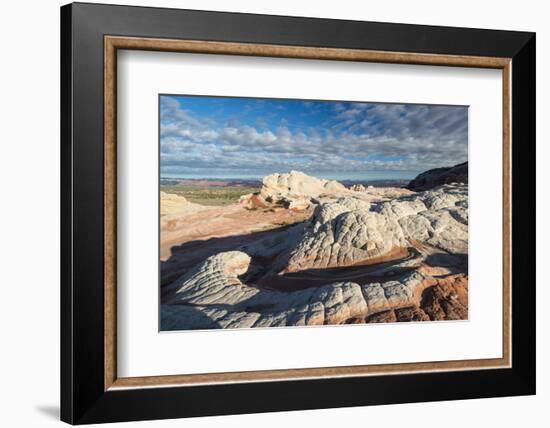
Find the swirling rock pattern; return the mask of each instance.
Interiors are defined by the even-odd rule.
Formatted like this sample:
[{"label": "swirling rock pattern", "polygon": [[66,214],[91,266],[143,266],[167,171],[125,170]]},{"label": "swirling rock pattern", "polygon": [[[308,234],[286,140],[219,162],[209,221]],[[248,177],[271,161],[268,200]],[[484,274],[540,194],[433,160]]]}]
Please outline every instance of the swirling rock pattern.
[{"label": "swirling rock pattern", "polygon": [[[454,184],[441,186],[426,192],[404,195],[391,200],[369,201],[349,195],[325,200],[320,196],[313,214],[309,221],[289,227],[282,233],[233,251],[222,252],[209,257],[165,288],[161,316],[161,329],[166,330],[211,328],[235,328],[312,325],[467,318],[468,186]],[[287,280],[302,282],[307,286],[283,290],[276,288],[278,283]],[[395,259],[396,250],[405,250],[408,256]],[[342,281],[330,280],[331,276],[351,276]],[[333,272],[331,268],[351,270]]]},{"label": "swirling rock pattern", "polygon": [[167,299],[162,312],[163,316],[161,322],[163,330],[187,328],[233,328],[335,324],[339,324],[358,319],[364,320],[370,313],[406,306],[414,303],[415,296],[430,283],[424,275],[418,272],[413,272],[403,276],[398,280],[362,285],[351,282],[343,282],[291,292],[265,290],[249,286],[240,281],[239,275],[244,273],[250,263],[250,256],[238,251],[231,251],[212,256],[192,271],[172,284],[173,294]]},{"label": "swirling rock pattern", "polygon": [[385,202],[365,202],[359,199],[343,198],[333,202],[322,203],[316,210],[311,221],[298,245],[291,250],[291,256],[284,271],[290,272],[314,267],[321,268],[352,265],[375,258],[382,257],[396,247],[406,247],[413,241],[424,242],[442,250],[454,253],[466,254],[468,245],[467,185],[445,185],[433,190],[400,198]]}]

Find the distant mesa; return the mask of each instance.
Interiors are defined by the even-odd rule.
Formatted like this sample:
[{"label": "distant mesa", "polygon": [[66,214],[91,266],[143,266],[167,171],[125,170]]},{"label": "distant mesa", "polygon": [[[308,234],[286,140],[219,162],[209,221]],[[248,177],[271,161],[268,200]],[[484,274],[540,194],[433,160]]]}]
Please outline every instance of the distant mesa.
[{"label": "distant mesa", "polygon": [[420,174],[412,180],[411,180],[407,186],[408,189],[416,191],[422,191],[431,189],[444,184],[461,183],[468,184],[468,161],[460,164],[450,167],[435,168],[424,172]]}]

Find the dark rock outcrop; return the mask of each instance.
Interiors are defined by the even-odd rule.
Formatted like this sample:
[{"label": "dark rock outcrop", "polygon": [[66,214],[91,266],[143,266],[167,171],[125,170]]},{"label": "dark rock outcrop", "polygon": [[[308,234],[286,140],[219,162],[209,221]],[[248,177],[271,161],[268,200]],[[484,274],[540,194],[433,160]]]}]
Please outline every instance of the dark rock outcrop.
[{"label": "dark rock outcrop", "polygon": [[407,186],[408,189],[416,191],[425,191],[444,184],[459,183],[468,183],[468,161],[454,166],[432,169],[424,172],[420,174],[412,180],[411,180]]}]

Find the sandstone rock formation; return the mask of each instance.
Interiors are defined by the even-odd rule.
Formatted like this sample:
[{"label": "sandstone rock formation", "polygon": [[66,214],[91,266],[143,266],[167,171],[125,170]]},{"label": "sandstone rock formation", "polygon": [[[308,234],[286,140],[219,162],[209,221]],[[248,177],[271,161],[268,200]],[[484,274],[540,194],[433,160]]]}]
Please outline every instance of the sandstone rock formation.
[{"label": "sandstone rock formation", "polygon": [[172,294],[165,302],[162,312],[161,326],[163,330],[169,330],[182,328],[238,328],[301,325],[314,325],[365,322],[369,314],[409,307],[418,303],[422,292],[426,287],[438,283],[415,271],[402,275],[399,279],[378,283],[371,283],[362,285],[352,282],[342,282],[287,293],[256,288],[244,284],[238,277],[246,272],[251,260],[244,252],[232,251],[213,256],[171,285]]},{"label": "sandstone rock formation", "polygon": [[337,181],[321,179],[307,175],[302,172],[296,171],[292,171],[289,173],[277,173],[263,177],[261,190],[257,193],[242,196],[239,201],[240,203],[250,207],[255,205],[272,206],[278,206],[290,209],[303,210],[311,206],[315,199],[325,195],[331,195],[346,194],[350,192],[346,187]]},{"label": "sandstone rock formation", "polygon": [[290,173],[274,174],[264,177],[262,181],[263,186],[261,190],[261,194],[265,199],[270,198],[275,198],[288,196],[295,197],[299,196],[306,197],[317,197],[322,194],[326,193],[330,194],[340,192],[345,192],[348,190],[338,181],[321,179],[307,175],[302,172],[296,171],[291,171]]},{"label": "sandstone rock formation", "polygon": [[366,187],[361,184],[355,184],[350,187],[350,190],[357,192],[364,192],[366,189]]},{"label": "sandstone rock formation", "polygon": [[161,232],[163,235],[163,242],[161,242],[161,252],[164,247],[171,244],[170,234],[175,231],[181,228],[186,220],[187,219],[195,214],[202,212],[211,208],[190,202],[183,196],[178,195],[161,191],[160,194],[160,222]]},{"label": "sandstone rock formation", "polygon": [[465,184],[445,185],[420,193],[406,191],[394,193],[391,199],[384,193],[376,193],[376,197],[351,192],[338,183],[315,179],[311,180],[301,173],[294,172],[266,177],[262,190],[257,196],[267,203],[303,197],[312,192],[309,202],[316,207],[310,220],[289,227],[276,234],[240,247],[237,251],[227,251],[212,255],[163,289],[162,330],[205,328],[233,328],[401,321],[420,321],[432,319],[466,319],[467,315],[468,190]]},{"label": "sandstone rock formation", "polygon": [[161,217],[166,216],[176,216],[184,214],[194,213],[206,209],[201,205],[190,202],[183,196],[178,195],[161,191],[160,194],[160,213]]},{"label": "sandstone rock formation", "polygon": [[455,183],[468,183],[468,162],[466,162],[450,167],[438,168],[426,171],[420,174],[406,185],[409,190],[420,191],[428,190],[440,185]]},{"label": "sandstone rock formation", "polygon": [[267,208],[268,204],[259,195],[254,193],[255,194],[247,194],[240,197],[238,203],[244,206],[249,209],[258,209]]},{"label": "sandstone rock formation", "polygon": [[468,229],[467,186],[445,185],[433,190],[416,195],[406,196],[386,202],[367,202],[351,198],[345,198],[319,205],[314,214],[299,243],[291,250],[289,260],[284,268],[285,272],[294,272],[309,268],[323,268],[348,266],[384,256],[396,248],[410,246],[412,242],[422,242],[442,250],[453,253],[466,254],[468,245]]}]

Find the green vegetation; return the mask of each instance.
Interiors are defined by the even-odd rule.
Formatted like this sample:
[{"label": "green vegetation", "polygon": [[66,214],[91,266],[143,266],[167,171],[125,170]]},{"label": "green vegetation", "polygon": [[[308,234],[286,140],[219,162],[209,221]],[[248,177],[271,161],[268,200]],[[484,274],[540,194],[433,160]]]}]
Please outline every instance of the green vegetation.
[{"label": "green vegetation", "polygon": [[178,195],[183,196],[189,201],[203,205],[212,206],[229,205],[238,201],[240,196],[258,191],[259,189],[254,187],[234,186],[203,186],[181,185],[176,185],[174,186],[161,186],[161,191]]}]

